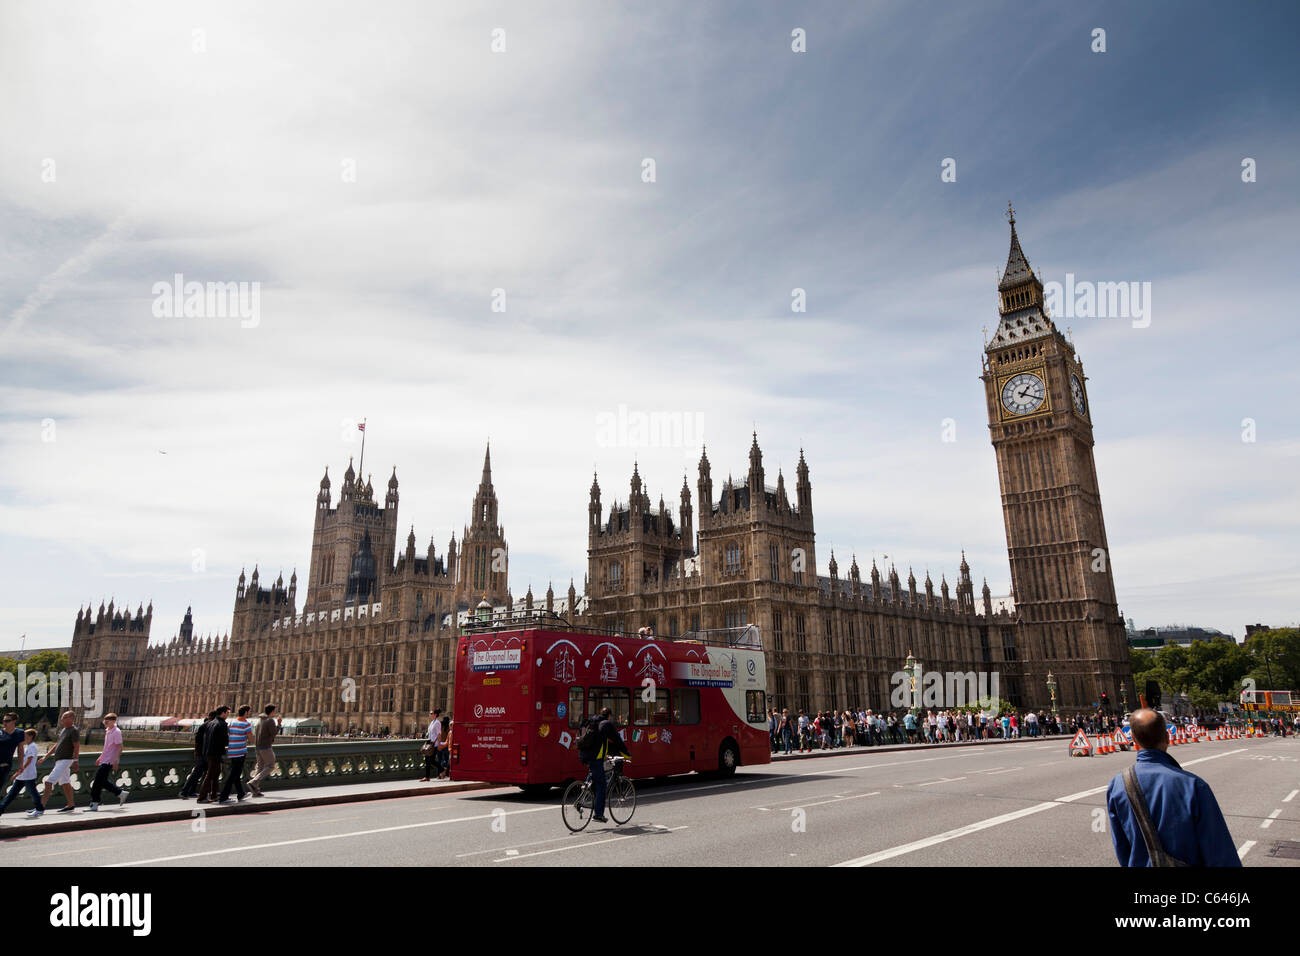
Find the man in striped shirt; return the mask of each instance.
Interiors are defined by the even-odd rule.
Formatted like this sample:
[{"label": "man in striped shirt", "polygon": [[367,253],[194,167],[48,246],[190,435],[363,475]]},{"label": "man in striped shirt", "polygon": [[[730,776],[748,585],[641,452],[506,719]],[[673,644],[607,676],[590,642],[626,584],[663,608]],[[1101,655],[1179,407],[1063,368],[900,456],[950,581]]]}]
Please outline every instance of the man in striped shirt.
[{"label": "man in striped shirt", "polygon": [[252,708],[248,705],[243,705],[238,709],[236,718],[228,723],[229,740],[227,754],[230,765],[228,773],[220,794],[219,803],[224,803],[229,797],[232,787],[236,790],[240,801],[246,798],[246,794],[242,779],[242,772],[247,753],[251,724],[246,717]]}]

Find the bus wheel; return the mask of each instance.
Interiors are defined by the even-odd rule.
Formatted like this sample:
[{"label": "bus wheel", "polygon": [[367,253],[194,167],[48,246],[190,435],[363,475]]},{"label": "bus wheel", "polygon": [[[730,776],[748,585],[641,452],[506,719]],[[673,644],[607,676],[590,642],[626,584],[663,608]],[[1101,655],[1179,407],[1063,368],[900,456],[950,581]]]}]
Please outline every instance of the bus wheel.
[{"label": "bus wheel", "polygon": [[718,770],[719,776],[726,777],[733,776],[740,761],[737,745],[732,740],[727,740],[722,744],[719,754],[719,765]]},{"label": "bus wheel", "polygon": [[547,795],[552,788],[550,784],[523,784],[525,785],[517,785],[524,795],[528,797],[541,797]]}]

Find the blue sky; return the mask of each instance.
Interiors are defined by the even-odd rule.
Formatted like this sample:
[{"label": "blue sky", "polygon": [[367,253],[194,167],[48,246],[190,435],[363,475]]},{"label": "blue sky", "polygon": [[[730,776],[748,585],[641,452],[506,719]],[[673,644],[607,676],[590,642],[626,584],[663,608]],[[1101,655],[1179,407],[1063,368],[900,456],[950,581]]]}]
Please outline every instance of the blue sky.
[{"label": "blue sky", "polygon": [[[812,471],[819,558],[880,555],[951,580],[962,549],[997,594],[1009,590],[1005,540],[980,380],[981,329],[996,326],[995,281],[1007,251],[1006,201],[1014,200],[1025,253],[1042,279],[1151,282],[1151,326],[1114,318],[1066,320],[1089,377],[1097,464],[1121,610],[1143,626],[1186,621],[1242,634],[1245,622],[1293,622],[1300,585],[1295,276],[1297,242],[1296,8],[1287,4],[654,4],[482,4],[450,10],[423,4],[132,5],[130,12],[77,3],[0,9],[0,401],[0,646],[66,643],[79,604],[154,602],[155,638],[170,637],[190,603],[200,632],[227,631],[239,568],[305,573],[316,485],[326,464],[338,476],[358,450],[348,419],[368,418],[367,469],[381,486],[395,463],[401,483],[400,525],[442,552],[467,515],[489,436],[516,594],[583,579],[587,490],[595,467],[607,501],[625,495],[634,459],[652,495],[674,501],[686,468],[693,489],[699,442],[656,448],[600,441],[599,417],[628,409],[701,423],[716,479],[744,473],[754,428],[770,475],[792,472],[802,446]],[[260,320],[155,317],[152,286],[178,273],[197,281],[261,283]],[[807,312],[791,313],[791,289],[806,289]],[[792,29],[806,30],[807,53],[791,52]],[[1256,160],[1258,181],[1242,183],[1244,157]],[[1096,27],[1106,30],[1106,53],[1090,51]],[[956,160],[956,182],[940,181],[944,159]],[[491,52],[492,30],[505,30],[505,52]]]}]

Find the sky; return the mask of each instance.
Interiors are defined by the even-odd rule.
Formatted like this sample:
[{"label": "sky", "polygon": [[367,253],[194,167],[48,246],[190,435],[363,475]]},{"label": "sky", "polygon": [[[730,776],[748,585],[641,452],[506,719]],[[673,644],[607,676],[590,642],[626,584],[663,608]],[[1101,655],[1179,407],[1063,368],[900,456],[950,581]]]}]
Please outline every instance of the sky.
[{"label": "sky", "polygon": [[[791,488],[801,447],[810,466],[820,574],[831,554],[954,579],[962,551],[997,595],[1011,589],[997,477],[980,378],[983,335],[997,325],[996,282],[1008,249],[1007,201],[1029,262],[1043,282],[1135,282],[1149,293],[1147,316],[1063,316],[1088,378],[1097,468],[1120,610],[1142,627],[1184,622],[1242,635],[1246,623],[1288,624],[1300,617],[1296,266],[1300,223],[1294,4],[751,3],[379,3],[3,4],[0,23],[0,649],[67,645],[79,606],[154,604],[153,640],[170,639],[190,605],[198,633],[227,633],[239,570],[306,575],[317,486],[327,465],[337,489],[367,420],[365,468],[381,490],[395,465],[400,485],[399,527],[442,553],[466,523],[489,439],[514,594],[583,584],[587,494],[595,470],[606,502],[626,496],[634,461],[651,495],[672,505],[706,442],[715,480],[744,475],[756,431],[770,482],[781,468]],[[168,310],[175,275],[187,282],[244,284],[246,312]],[[674,439],[653,445],[618,423],[623,413],[665,424]]]}]

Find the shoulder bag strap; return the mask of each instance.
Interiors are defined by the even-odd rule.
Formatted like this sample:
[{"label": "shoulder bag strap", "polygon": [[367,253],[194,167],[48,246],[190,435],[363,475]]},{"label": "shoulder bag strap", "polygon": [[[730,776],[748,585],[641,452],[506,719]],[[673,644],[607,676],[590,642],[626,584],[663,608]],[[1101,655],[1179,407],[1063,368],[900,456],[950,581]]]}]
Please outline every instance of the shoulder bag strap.
[{"label": "shoulder bag strap", "polygon": [[1122,774],[1126,792],[1136,821],[1143,837],[1152,867],[1187,866],[1183,862],[1169,855],[1165,850],[1150,816],[1146,802],[1135,772],[1135,765],[1130,765]]}]

